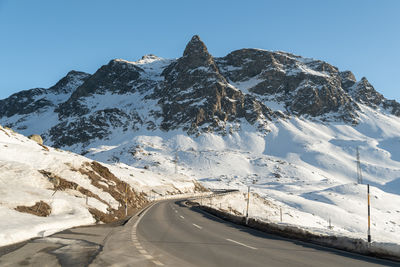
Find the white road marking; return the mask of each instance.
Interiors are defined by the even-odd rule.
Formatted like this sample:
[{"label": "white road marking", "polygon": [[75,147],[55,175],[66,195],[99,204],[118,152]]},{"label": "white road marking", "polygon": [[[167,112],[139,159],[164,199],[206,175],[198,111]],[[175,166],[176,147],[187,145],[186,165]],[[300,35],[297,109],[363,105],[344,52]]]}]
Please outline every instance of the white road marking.
[{"label": "white road marking", "polygon": [[247,245],[234,240],[228,239],[226,239],[226,240],[240,245],[251,249],[257,250],[257,248],[250,246]]},{"label": "white road marking", "polygon": [[134,244],[138,250],[146,259],[151,260],[152,260],[153,263],[159,266],[163,266],[164,264],[157,260],[153,260],[154,258],[153,256],[149,255],[147,251],[143,249],[143,248],[138,240],[136,236],[136,229],[138,224],[142,218],[152,206],[154,206],[155,203],[149,207],[142,213],[134,224],[132,228],[131,237],[131,239]]},{"label": "white road marking", "polygon": [[179,211],[175,210],[175,214],[176,213]]},{"label": "white road marking", "polygon": [[154,260],[153,259],[153,263],[159,266],[163,266],[165,265],[160,262],[161,261]]},{"label": "white road marking", "polygon": [[181,218],[184,219],[184,216],[180,215]]},{"label": "white road marking", "polygon": [[199,229],[202,229],[202,227],[198,225],[193,223],[193,225]]}]

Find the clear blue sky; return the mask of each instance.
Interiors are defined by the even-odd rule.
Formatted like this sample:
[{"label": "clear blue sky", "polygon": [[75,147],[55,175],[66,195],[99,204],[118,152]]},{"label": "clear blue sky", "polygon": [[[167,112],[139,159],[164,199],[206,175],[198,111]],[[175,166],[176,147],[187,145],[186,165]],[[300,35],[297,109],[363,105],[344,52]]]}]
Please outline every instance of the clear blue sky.
[{"label": "clear blue sky", "polygon": [[37,87],[47,88],[56,82],[72,69],[93,73],[102,65],[114,58],[137,60],[143,55],[151,53],[168,58],[180,57],[186,44],[194,34],[199,34],[213,56],[223,56],[233,50],[248,47],[287,51],[303,56],[324,60],[344,70],[350,69],[358,79],[365,75],[376,89],[387,97],[400,100],[400,84],[398,80],[400,73],[400,0],[346,0],[324,1],[318,0],[234,1],[148,0],[144,1],[76,0],[60,1],[0,0],[0,100],[17,91]]}]

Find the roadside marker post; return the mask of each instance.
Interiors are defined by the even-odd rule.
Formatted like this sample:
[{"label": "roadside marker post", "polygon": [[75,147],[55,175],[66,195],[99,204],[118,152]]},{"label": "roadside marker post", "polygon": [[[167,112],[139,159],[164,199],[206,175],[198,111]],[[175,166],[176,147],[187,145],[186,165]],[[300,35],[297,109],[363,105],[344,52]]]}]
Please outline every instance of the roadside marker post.
[{"label": "roadside marker post", "polygon": [[367,184],[367,190],[368,206],[368,243],[371,243],[371,239],[370,222],[370,186],[371,185]]},{"label": "roadside marker post", "polygon": [[128,214],[127,205],[127,185],[126,183],[125,190],[125,216],[129,215]]},{"label": "roadside marker post", "polygon": [[250,184],[248,187],[248,194],[247,201],[246,216],[246,226],[248,223],[248,217],[249,205],[250,191]]}]

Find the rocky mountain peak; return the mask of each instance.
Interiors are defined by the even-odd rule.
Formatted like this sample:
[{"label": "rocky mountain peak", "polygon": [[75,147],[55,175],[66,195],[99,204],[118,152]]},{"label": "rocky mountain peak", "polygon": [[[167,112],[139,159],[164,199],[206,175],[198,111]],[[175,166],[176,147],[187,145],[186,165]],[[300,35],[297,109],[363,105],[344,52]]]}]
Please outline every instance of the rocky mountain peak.
[{"label": "rocky mountain peak", "polygon": [[118,59],[115,59],[110,61],[107,65],[104,65],[92,75],[72,93],[69,99],[64,103],[59,106],[56,110],[60,115],[62,117],[73,115],[82,115],[88,113],[89,109],[82,106],[79,99],[96,94],[105,94],[106,92],[110,92],[118,94],[122,94],[130,92],[133,90],[133,83],[139,79],[140,75],[143,71],[141,68],[127,61]]},{"label": "rocky mountain peak", "polygon": [[55,93],[61,93],[65,94],[70,93],[74,90],[90,77],[90,74],[83,72],[73,70],[69,72],[68,71],[67,75],[60,80],[53,86],[49,88],[49,90]]},{"label": "rocky mountain peak", "polygon": [[365,77],[362,77],[360,81],[354,84],[349,90],[350,93],[355,100],[359,102],[374,108],[380,105],[385,100],[383,96],[374,89],[374,88]]},{"label": "rocky mountain peak", "polygon": [[147,54],[143,56],[142,56],[141,60],[150,60],[148,59],[152,60],[154,60],[161,59],[159,57],[153,54]]},{"label": "rocky mountain peak", "polygon": [[144,64],[153,62],[159,60],[163,59],[153,54],[147,54],[143,56],[142,57],[142,58],[135,63],[142,64]]},{"label": "rocky mountain peak", "polygon": [[216,71],[217,69],[215,65],[214,60],[210,53],[209,53],[205,44],[203,43],[198,35],[194,35],[190,41],[187,45],[184,51],[183,56],[181,59],[187,67],[191,68],[195,68],[203,66],[210,66]]},{"label": "rocky mountain peak", "polygon": [[191,39],[189,43],[187,44],[183,54],[183,56],[197,56],[203,54],[209,54],[206,45],[201,40],[199,36],[198,35],[194,35]]},{"label": "rocky mountain peak", "polygon": [[[190,133],[198,133],[204,131],[226,131],[226,127],[231,122],[244,118],[248,121],[253,124],[260,118],[270,118],[271,113],[269,109],[249,95],[245,95],[239,90],[228,83],[225,77],[221,74],[217,65],[214,59],[209,53],[204,43],[200,39],[196,34],[187,45],[182,57],[168,66],[163,72],[163,76],[165,77],[164,84],[156,94],[162,108],[163,118],[161,125],[162,129],[168,130],[182,127]],[[263,125],[266,126],[266,121],[260,120]]]},{"label": "rocky mountain peak", "polygon": [[[5,117],[11,117],[15,115],[24,115],[32,113],[39,113],[48,109],[57,106],[60,102],[65,101],[65,97],[69,97],[75,89],[84,83],[90,76],[90,74],[77,71],[70,71],[67,75],[60,80],[53,86],[48,89],[40,88],[36,88],[15,93],[8,98],[0,101],[0,118]],[[21,119],[22,123],[25,120]],[[11,126],[8,122],[7,124]]]}]

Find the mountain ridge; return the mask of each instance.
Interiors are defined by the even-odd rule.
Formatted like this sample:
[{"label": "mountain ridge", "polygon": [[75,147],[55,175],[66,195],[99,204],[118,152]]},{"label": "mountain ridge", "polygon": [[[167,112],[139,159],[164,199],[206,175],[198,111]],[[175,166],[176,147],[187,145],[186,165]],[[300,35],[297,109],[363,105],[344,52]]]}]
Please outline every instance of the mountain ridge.
[{"label": "mountain ridge", "polygon": [[[272,120],[298,116],[304,116],[328,121],[337,120],[352,124],[358,123],[360,109],[358,103],[364,104],[376,109],[380,108],[400,117],[400,104],[393,100],[388,100],[375,90],[365,77],[358,82],[350,71],[342,71],[324,61],[306,58],[281,51],[273,52],[265,50],[248,48],[236,50],[223,57],[214,58],[198,35],[194,35],[179,59],[167,60],[152,55],[146,56],[135,62],[118,59],[110,60],[108,64],[102,66],[92,75],[75,71],[71,71],[55,85],[47,89],[33,89],[20,92],[0,101],[0,122],[4,125],[24,131],[30,128],[25,122],[29,120],[29,115],[54,113],[48,116],[59,122],[36,132],[44,136],[45,141],[57,147],[69,146],[79,143],[86,143],[97,138],[102,139],[108,136],[112,128],[119,128],[135,130],[145,127],[149,130],[161,129],[163,132],[181,128],[189,134],[199,135],[203,133],[216,131],[226,135],[239,130],[242,119],[267,134]],[[108,94],[115,95],[137,96],[122,108],[118,104],[110,105],[103,109],[97,108],[109,100],[101,97]],[[146,107],[144,112],[138,109],[138,102],[151,103],[151,108]],[[99,100],[94,100],[92,96],[98,96]]]}]

